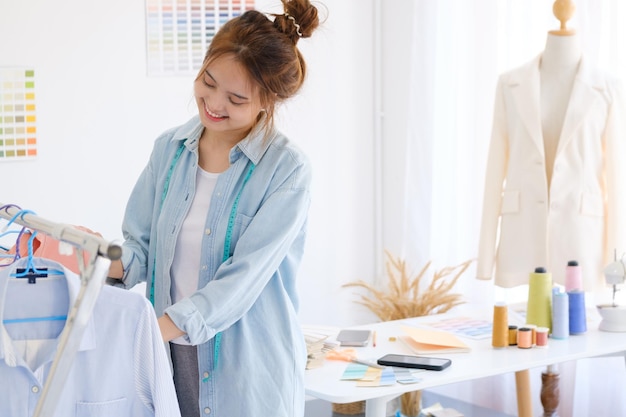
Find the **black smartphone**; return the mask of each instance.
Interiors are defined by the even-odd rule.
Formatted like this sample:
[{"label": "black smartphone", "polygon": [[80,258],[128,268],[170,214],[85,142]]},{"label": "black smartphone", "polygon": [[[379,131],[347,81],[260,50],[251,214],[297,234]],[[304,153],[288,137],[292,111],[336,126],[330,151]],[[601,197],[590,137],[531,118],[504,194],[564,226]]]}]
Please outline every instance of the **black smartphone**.
[{"label": "black smartphone", "polygon": [[388,354],[376,360],[379,365],[422,369],[440,371],[450,366],[451,360],[449,359],[420,356],[397,354]]}]

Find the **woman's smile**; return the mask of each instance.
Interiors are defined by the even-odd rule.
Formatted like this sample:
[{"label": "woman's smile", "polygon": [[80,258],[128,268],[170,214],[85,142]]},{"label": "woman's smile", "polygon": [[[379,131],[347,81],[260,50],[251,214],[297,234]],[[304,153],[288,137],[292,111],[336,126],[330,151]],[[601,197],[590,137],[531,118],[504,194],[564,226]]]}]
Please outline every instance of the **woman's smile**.
[{"label": "woman's smile", "polygon": [[222,116],[218,114],[213,112],[207,107],[206,102],[204,108],[208,118],[211,120],[216,121],[220,121],[224,120],[228,118],[228,116]]}]

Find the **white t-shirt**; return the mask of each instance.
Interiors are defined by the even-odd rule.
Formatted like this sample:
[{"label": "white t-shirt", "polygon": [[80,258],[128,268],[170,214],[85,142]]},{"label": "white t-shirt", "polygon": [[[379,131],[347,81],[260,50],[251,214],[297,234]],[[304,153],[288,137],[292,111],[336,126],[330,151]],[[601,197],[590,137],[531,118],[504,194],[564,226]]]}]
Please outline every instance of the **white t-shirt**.
[{"label": "white t-shirt", "polygon": [[[201,247],[206,220],[212,197],[212,193],[215,188],[219,174],[205,171],[198,167],[196,175],[196,192],[187,216],[184,221],[176,244],[176,248],[171,271],[172,279],[171,294],[172,302],[175,303],[191,295],[198,289]],[[191,344],[182,336],[172,340],[172,343],[187,345]]]}]

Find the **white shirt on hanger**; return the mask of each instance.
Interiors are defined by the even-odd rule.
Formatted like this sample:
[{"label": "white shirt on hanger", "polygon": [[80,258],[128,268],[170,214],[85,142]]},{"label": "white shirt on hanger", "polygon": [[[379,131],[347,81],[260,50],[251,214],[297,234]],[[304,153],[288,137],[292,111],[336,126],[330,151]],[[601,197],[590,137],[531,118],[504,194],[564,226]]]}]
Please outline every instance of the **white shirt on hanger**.
[{"label": "white shirt on hanger", "polygon": [[[168,417],[180,415],[169,363],[153,309],[147,299],[140,294],[105,285],[100,293],[56,408],[55,417],[89,416]],[[27,259],[23,258],[13,265],[0,268],[0,382],[0,416],[32,416],[34,412],[55,354],[59,335],[65,323],[62,317],[67,315],[77,296],[80,286],[80,277],[53,261],[42,258],[34,258],[35,267],[58,271],[62,274],[37,279],[36,284],[29,284],[26,279],[10,277],[18,267],[24,267]]]}]

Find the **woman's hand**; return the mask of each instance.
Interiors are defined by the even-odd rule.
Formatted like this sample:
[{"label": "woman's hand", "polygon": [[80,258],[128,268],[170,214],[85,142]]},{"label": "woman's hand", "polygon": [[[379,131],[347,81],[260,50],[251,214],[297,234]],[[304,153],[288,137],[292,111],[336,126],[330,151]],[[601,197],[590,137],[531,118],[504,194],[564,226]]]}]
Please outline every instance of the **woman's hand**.
[{"label": "woman's hand", "polygon": [[[123,265],[120,259],[112,261],[111,262],[109,270],[107,277],[115,279],[122,279],[124,275]],[[75,228],[82,231],[95,235],[99,237],[103,237],[101,233],[92,230],[84,226],[73,225]]]},{"label": "woman's hand", "polygon": [[164,342],[168,342],[176,338],[184,335],[185,333],[177,327],[168,315],[166,313],[158,319],[158,323],[162,336]]}]

